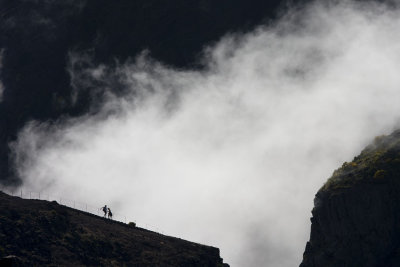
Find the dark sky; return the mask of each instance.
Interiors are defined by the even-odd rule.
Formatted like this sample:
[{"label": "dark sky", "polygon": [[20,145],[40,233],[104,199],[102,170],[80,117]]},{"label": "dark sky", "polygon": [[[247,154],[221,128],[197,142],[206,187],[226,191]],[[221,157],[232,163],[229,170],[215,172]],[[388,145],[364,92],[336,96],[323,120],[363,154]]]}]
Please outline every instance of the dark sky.
[{"label": "dark sky", "polygon": [[[203,47],[217,41],[224,35],[231,32],[246,31],[263,22],[268,21],[277,16],[286,5],[279,1],[255,1],[223,0],[219,1],[205,0],[200,1],[188,0],[160,1],[142,0],[135,1],[121,0],[112,1],[106,0],[77,0],[61,1],[51,0],[47,1],[33,0],[0,0],[0,48],[3,52],[2,57],[1,79],[4,89],[0,106],[0,181],[4,183],[16,183],[19,179],[15,176],[9,155],[9,143],[15,140],[17,131],[29,120],[55,120],[63,115],[76,116],[90,111],[97,112],[93,104],[101,101],[103,93],[92,86],[81,86],[78,94],[73,95],[70,75],[67,70],[72,64],[69,60],[69,53],[85,53],[93,64],[123,62],[134,57],[143,50],[147,50],[153,58],[178,68],[202,68],[199,60]],[[114,91],[123,91],[124,87],[115,80]],[[88,67],[81,63],[71,66],[75,69]]]}]

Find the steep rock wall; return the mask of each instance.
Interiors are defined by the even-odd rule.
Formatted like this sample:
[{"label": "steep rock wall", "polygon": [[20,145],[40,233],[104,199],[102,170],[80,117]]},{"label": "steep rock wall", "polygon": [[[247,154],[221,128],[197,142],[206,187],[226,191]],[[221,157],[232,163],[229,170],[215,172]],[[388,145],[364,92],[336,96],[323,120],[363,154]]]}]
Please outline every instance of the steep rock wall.
[{"label": "steep rock wall", "polygon": [[301,267],[340,266],[400,266],[400,147],[400,132],[396,131],[392,135],[379,137],[350,163],[344,163],[342,167],[334,172],[332,176],[316,195],[315,200],[315,206],[312,212],[312,221],[310,240],[306,246]]}]

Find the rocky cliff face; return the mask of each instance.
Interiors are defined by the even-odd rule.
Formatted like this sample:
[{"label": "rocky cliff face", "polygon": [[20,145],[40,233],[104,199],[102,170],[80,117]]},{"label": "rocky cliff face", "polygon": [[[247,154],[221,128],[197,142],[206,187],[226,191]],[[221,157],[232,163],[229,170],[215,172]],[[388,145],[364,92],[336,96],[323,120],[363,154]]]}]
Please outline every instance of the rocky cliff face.
[{"label": "rocky cliff face", "polygon": [[219,249],[160,234],[107,219],[59,205],[55,202],[50,202],[38,200],[26,200],[16,197],[12,197],[0,192],[0,247],[0,266],[7,266],[182,266],[221,267],[226,266],[219,255]]},{"label": "rocky cliff face", "polygon": [[400,266],[400,130],[388,136],[377,137],[373,144],[369,145],[365,150],[350,163],[344,163],[342,167],[334,172],[332,176],[316,195],[315,200],[315,206],[312,212],[312,223],[310,240],[306,246],[301,267],[342,266]]}]

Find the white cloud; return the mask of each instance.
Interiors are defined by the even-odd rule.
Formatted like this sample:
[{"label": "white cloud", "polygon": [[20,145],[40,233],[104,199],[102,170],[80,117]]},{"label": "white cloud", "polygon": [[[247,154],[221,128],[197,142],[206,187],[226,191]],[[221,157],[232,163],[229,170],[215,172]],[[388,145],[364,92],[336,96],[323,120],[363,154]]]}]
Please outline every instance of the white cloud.
[{"label": "white cloud", "polygon": [[400,111],[400,33],[400,15],[397,9],[387,9],[382,5],[345,2],[339,4],[314,4],[289,13],[273,26],[261,27],[243,36],[226,37],[209,50],[205,57],[208,65],[204,71],[174,70],[140,56],[136,62],[109,69],[104,65],[84,71],[92,74],[89,80],[102,81],[117,80],[132,90],[122,98],[110,93],[100,114],[62,121],[53,126],[31,122],[21,131],[13,149],[19,174],[26,181],[24,186],[33,190],[45,190],[74,199],[100,204],[107,203],[117,212],[156,225],[169,234],[219,247],[225,260],[233,266],[293,266],[300,263],[310,227],[309,219],[314,195],[334,169],[357,154],[374,136],[389,132],[398,126]]}]

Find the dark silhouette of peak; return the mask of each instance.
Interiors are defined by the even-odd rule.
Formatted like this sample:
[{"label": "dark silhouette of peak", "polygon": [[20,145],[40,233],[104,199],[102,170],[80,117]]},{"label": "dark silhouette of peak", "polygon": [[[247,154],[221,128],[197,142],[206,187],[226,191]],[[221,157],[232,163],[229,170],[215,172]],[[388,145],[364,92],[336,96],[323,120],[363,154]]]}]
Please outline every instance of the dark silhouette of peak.
[{"label": "dark silhouette of peak", "polygon": [[344,267],[349,266],[381,267],[400,266],[400,131],[395,131],[392,135],[376,137],[373,143],[364,149],[352,162],[344,163],[342,167],[335,171],[331,177],[315,196],[315,206],[312,212],[312,223],[310,240],[306,246],[301,267],[337,266]]},{"label": "dark silhouette of peak", "polygon": [[0,192],[0,207],[2,211],[0,215],[0,266],[19,266],[175,266],[229,266],[223,263],[219,255],[219,249],[164,235],[76,210],[51,202],[40,200],[28,200],[10,196]]}]

